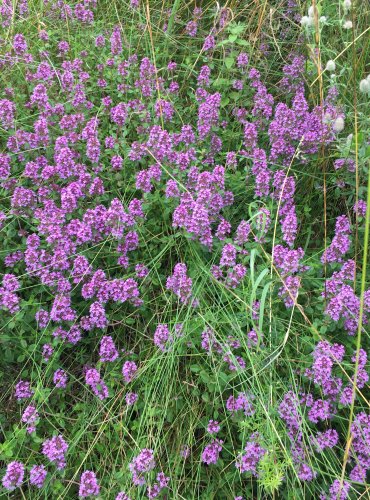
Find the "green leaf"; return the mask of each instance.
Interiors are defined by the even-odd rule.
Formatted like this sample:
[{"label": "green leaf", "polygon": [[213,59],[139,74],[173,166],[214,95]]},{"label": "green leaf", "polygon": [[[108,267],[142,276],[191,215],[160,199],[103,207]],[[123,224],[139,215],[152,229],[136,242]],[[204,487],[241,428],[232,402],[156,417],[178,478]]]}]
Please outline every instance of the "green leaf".
[{"label": "green leaf", "polygon": [[233,67],[235,63],[235,59],[232,57],[226,57],[225,60],[225,65],[227,69],[229,69]]}]

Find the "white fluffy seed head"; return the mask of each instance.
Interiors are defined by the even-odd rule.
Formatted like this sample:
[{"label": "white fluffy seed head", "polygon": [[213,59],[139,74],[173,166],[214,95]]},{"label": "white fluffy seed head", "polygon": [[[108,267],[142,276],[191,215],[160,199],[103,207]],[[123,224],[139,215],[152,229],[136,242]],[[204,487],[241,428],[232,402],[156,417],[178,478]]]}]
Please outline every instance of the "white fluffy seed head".
[{"label": "white fluffy seed head", "polygon": [[352,29],[353,25],[352,21],[348,20],[343,23],[343,28],[346,29]]},{"label": "white fluffy seed head", "polygon": [[300,23],[303,27],[308,26],[309,20],[308,16],[303,16],[300,21]]},{"label": "white fluffy seed head", "polygon": [[370,90],[370,79],[366,78],[368,79],[365,79],[361,80],[359,86],[360,92],[364,93],[368,93]]},{"label": "white fluffy seed head", "polygon": [[344,0],[343,3],[343,7],[346,12],[348,12],[351,8],[351,0]]},{"label": "white fluffy seed head", "polygon": [[311,5],[308,10],[308,16],[310,17],[314,17],[315,10],[313,6]]},{"label": "white fluffy seed head", "polygon": [[342,131],[343,131],[344,127],[344,119],[341,117],[337,117],[334,122],[333,124],[333,128],[334,132],[338,133]]},{"label": "white fluffy seed head", "polygon": [[328,60],[326,66],[326,70],[330,72],[334,72],[336,68],[336,65],[334,61],[332,60]]},{"label": "white fluffy seed head", "polygon": [[319,20],[321,24],[322,22],[322,24],[326,23],[327,19],[327,17],[325,16],[321,16]]}]

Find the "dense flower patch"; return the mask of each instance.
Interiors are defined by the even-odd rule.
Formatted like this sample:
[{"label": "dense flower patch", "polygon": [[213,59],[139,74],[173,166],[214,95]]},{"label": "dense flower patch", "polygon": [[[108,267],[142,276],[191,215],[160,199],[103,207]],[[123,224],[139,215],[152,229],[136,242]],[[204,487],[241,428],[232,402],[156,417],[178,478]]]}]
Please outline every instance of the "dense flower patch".
[{"label": "dense flower patch", "polygon": [[[2,421],[3,494],[20,487],[29,499],[45,490],[50,497],[155,498],[248,498],[286,488],[295,480],[297,495],[310,490],[315,498],[346,498],[364,491],[370,466],[367,356],[370,295],[359,254],[365,231],[368,136],[344,136],[348,113],[334,76],[323,80],[321,99],[312,99],[306,79],[316,77],[301,43],[287,53],[279,78],[268,81],[268,50],[263,42],[256,55],[226,6],[211,14],[197,5],[186,19],[165,12],[164,34],[176,24],[194,57],[185,62],[181,54],[136,47],[121,23],[101,24],[98,2],[44,2],[45,27],[36,33],[15,32],[12,19],[33,14],[26,0],[14,5],[4,0],[0,12],[4,36],[0,67],[7,81],[0,94],[0,172],[1,186],[0,221],[4,244],[1,256],[0,303],[5,365],[10,364],[3,385],[9,412]],[[325,187],[314,185],[329,211],[329,222],[310,221],[306,190],[311,178],[324,179]],[[145,6],[133,0],[127,8],[135,29],[144,27]],[[311,9],[301,23],[307,34],[326,21]],[[286,2],[284,22],[297,22],[302,17],[295,2]],[[79,435],[73,433],[81,411],[85,412]],[[293,28],[285,26],[281,38],[297,36]],[[65,40],[60,35],[67,24],[73,30]],[[102,473],[108,456],[111,477]],[[366,74],[359,87],[366,98]],[[350,15],[351,3],[345,2],[344,16]]]}]

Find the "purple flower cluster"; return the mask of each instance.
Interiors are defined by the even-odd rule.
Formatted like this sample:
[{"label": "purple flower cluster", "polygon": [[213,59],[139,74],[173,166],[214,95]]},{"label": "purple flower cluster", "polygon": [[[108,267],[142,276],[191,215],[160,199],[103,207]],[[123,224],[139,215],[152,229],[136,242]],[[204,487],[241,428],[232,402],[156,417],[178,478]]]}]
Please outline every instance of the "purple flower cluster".
[{"label": "purple flower cluster", "polygon": [[[356,335],[358,328],[358,323],[360,308],[360,299],[355,293],[353,283],[355,272],[355,262],[351,259],[342,264],[341,269],[333,273],[331,277],[326,280],[325,288],[323,295],[327,300],[325,313],[333,320],[337,322],[343,319],[343,326],[349,335]],[[370,317],[370,291],[366,290],[364,296],[364,302],[363,325],[368,324]]]},{"label": "purple flower cluster", "polygon": [[255,398],[255,396],[251,394],[247,394],[241,391],[236,398],[231,395],[226,402],[226,408],[230,413],[234,414],[239,411],[243,411],[246,416],[251,416],[255,413],[255,409],[252,402]]},{"label": "purple flower cluster", "polygon": [[19,302],[20,300],[18,296],[15,292],[20,288],[20,284],[18,280],[15,275],[11,274],[4,274],[2,281],[2,286],[0,286],[0,308],[3,308],[7,310],[12,314],[13,314],[19,310]]},{"label": "purple flower cluster", "polygon": [[123,366],[122,369],[122,373],[125,383],[129,383],[133,380],[136,375],[138,369],[136,363],[133,361],[126,361]]},{"label": "purple flower cluster", "polygon": [[243,358],[235,353],[234,350],[240,348],[240,342],[236,340],[231,336],[229,336],[226,342],[222,344],[215,338],[215,333],[212,329],[208,328],[202,332],[201,337],[202,338],[201,345],[202,349],[206,350],[209,355],[213,354],[217,354],[222,356],[222,360],[228,364],[229,370],[233,371],[237,371],[245,369],[246,364]]},{"label": "purple flower cluster", "polygon": [[299,286],[300,288],[301,278],[298,274],[307,269],[299,263],[304,255],[303,249],[299,248],[296,250],[291,250],[281,245],[276,245],[273,249],[273,261],[280,275],[283,285],[279,290],[279,294],[283,299],[287,308],[293,307],[298,296]]},{"label": "purple flower cluster", "polygon": [[174,293],[179,299],[183,303],[188,303],[191,297],[192,291],[192,279],[187,276],[187,268],[186,264],[179,263],[174,266],[173,274],[167,278],[166,284],[166,288]]},{"label": "purple flower cluster", "polygon": [[80,498],[85,498],[89,496],[99,496],[100,489],[95,473],[91,471],[86,471],[82,473],[80,481],[79,492],[78,494]]},{"label": "purple flower cluster", "polygon": [[152,499],[157,497],[163,489],[167,487],[170,480],[171,479],[162,472],[159,472],[156,477],[157,482],[153,483],[153,484],[148,486],[147,491],[147,495],[149,499]]},{"label": "purple flower cluster", "polygon": [[211,94],[206,93],[204,101],[199,105],[197,129],[198,129],[199,138],[203,140],[210,134],[213,128],[217,126],[219,118],[219,109],[221,102],[221,96],[219,93]]},{"label": "purple flower cluster", "polygon": [[325,249],[324,253],[322,257],[322,263],[343,262],[343,257],[348,251],[351,245],[351,241],[349,237],[351,233],[351,229],[350,224],[348,217],[343,215],[337,218],[335,226],[335,235],[329,247]]},{"label": "purple flower cluster", "polygon": [[356,415],[351,428],[352,435],[353,437],[351,449],[351,455],[355,464],[350,474],[350,480],[365,483],[366,481],[366,476],[367,472],[370,468],[370,417],[364,411]]},{"label": "purple flower cluster", "polygon": [[119,355],[113,340],[111,336],[103,336],[101,340],[99,352],[101,362],[111,362],[115,361],[118,357]]},{"label": "purple flower cluster", "polygon": [[217,434],[220,430],[220,426],[218,422],[213,420],[209,420],[208,426],[207,427],[207,431],[211,434]]},{"label": "purple flower cluster", "polygon": [[124,492],[119,492],[115,498],[115,500],[131,500],[129,496]]},{"label": "purple flower cluster", "polygon": [[8,490],[11,491],[18,487],[20,487],[23,481],[25,469],[23,463],[15,461],[8,463],[5,475],[3,476],[2,481],[3,487]]},{"label": "purple flower cluster", "polygon": [[129,465],[129,469],[132,475],[132,479],[134,484],[138,486],[143,486],[146,482],[145,477],[147,473],[154,469],[156,465],[154,458],[154,454],[153,450],[147,449],[142,449],[139,454],[135,457],[133,459]]},{"label": "purple flower cluster", "polygon": [[200,173],[196,167],[192,167],[188,173],[187,192],[180,195],[180,202],[173,213],[173,227],[182,227],[196,239],[206,246],[211,249],[213,241],[212,226],[221,221],[220,213],[223,208],[233,203],[233,194],[229,191],[225,190],[225,171],[224,167],[217,165],[212,172],[205,171]]},{"label": "purple flower cluster", "polygon": [[109,395],[107,386],[101,378],[99,373],[95,368],[91,368],[86,370],[85,377],[86,384],[90,387],[93,393],[101,400],[107,399]]},{"label": "purple flower cluster", "polygon": [[44,344],[42,348],[42,356],[44,361],[47,362],[49,361],[53,354],[54,350],[53,346],[49,344]]},{"label": "purple flower cluster", "polygon": [[153,339],[154,343],[161,351],[165,352],[166,350],[167,345],[172,339],[168,326],[165,324],[159,324],[156,329],[154,335]]},{"label": "purple flower cluster", "polygon": [[135,404],[135,403],[138,399],[138,394],[132,392],[128,392],[125,397],[126,403],[128,406],[131,406]]},{"label": "purple flower cluster", "polygon": [[59,369],[55,371],[53,377],[53,381],[55,385],[56,388],[60,388],[65,389],[67,385],[68,377],[67,373],[62,369]]},{"label": "purple flower cluster", "polygon": [[318,452],[322,452],[327,448],[332,448],[337,445],[339,438],[338,432],[334,429],[329,429],[323,432],[319,432],[313,437],[312,441]]},{"label": "purple flower cluster", "polygon": [[68,445],[61,435],[58,435],[44,441],[42,445],[42,452],[49,460],[51,462],[55,464],[58,470],[64,469],[66,465],[66,460],[65,456],[68,449]]},{"label": "purple flower cluster", "polygon": [[296,394],[292,391],[288,391],[284,396],[282,401],[279,406],[279,414],[286,426],[291,445],[291,450],[293,461],[297,469],[299,479],[303,481],[310,481],[314,478],[316,474],[306,462],[307,458],[303,440],[302,423],[302,419],[300,407],[300,402]]},{"label": "purple flower cluster", "polygon": [[222,450],[222,447],[223,441],[218,439],[214,439],[210,444],[206,445],[203,451],[201,456],[202,462],[208,465],[212,464],[216,464],[219,458],[219,455]]},{"label": "purple flower cluster", "polygon": [[[268,131],[271,147],[270,160],[276,162],[279,158],[285,165],[289,165],[295,156],[297,148],[304,154],[312,154],[317,152],[320,144],[328,144],[333,141],[334,137],[331,128],[332,121],[336,119],[338,115],[338,111],[336,107],[329,102],[325,103],[323,107],[317,106],[311,111],[304,96],[303,89],[297,89],[293,101],[291,109],[284,103],[278,103],[276,106],[273,119],[269,125]],[[322,119],[323,115],[327,116],[327,122]]]},{"label": "purple flower cluster", "polygon": [[266,450],[256,441],[257,436],[251,436],[251,440],[247,442],[247,443],[244,449],[244,453],[240,455],[235,464],[240,473],[250,472],[257,477],[257,467],[259,462],[265,454]]},{"label": "purple flower cluster", "polygon": [[35,465],[31,468],[30,473],[30,484],[35,486],[40,489],[44,484],[47,475],[47,471],[44,465]]},{"label": "purple flower cluster", "polygon": [[30,382],[21,380],[16,384],[15,391],[15,397],[16,397],[18,401],[32,397],[34,393],[34,392],[31,388]]},{"label": "purple flower cluster", "polygon": [[31,404],[25,408],[21,418],[22,422],[26,423],[27,425],[27,432],[31,434],[33,432],[36,430],[36,423],[38,419],[39,415],[35,405]]}]

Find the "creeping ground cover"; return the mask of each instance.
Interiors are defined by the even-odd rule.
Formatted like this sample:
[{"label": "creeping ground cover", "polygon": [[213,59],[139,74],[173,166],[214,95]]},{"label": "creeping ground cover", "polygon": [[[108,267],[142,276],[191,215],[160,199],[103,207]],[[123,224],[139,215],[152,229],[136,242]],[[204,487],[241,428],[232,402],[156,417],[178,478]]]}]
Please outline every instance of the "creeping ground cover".
[{"label": "creeping ground cover", "polygon": [[370,484],[370,269],[368,259],[370,224],[370,104],[370,4],[359,0],[222,0],[186,1],[172,0],[0,0],[0,499],[78,499],[137,500],[143,498],[177,500],[317,499],[328,500],[369,498]]}]

